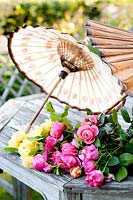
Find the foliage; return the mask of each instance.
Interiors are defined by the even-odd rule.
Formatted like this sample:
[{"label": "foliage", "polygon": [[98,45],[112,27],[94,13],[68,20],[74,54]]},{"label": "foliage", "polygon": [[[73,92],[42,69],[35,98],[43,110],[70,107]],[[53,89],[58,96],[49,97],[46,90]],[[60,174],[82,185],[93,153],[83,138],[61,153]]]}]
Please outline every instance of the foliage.
[{"label": "foliage", "polygon": [[98,160],[98,164],[101,169],[102,167],[102,172],[104,166],[104,171],[105,175],[107,173],[108,175],[108,170],[115,175],[115,179],[116,181],[120,181],[127,177],[128,174],[127,167],[133,164],[133,154],[132,150],[133,146],[132,140],[133,136],[132,130],[133,128],[133,124],[132,117],[130,117],[127,111],[123,108],[122,107],[121,112],[122,116],[125,121],[126,122],[130,124],[128,129],[125,131],[121,126],[118,121],[118,119],[117,112],[115,111],[108,117],[104,114],[100,116],[99,122],[101,122],[101,126],[99,123],[99,136],[101,144],[101,156],[105,155],[104,156],[104,160],[106,160],[106,164],[104,163],[103,165],[103,161],[101,158]]},{"label": "foliage", "polygon": [[103,113],[97,116],[92,113],[88,108],[87,111],[89,113],[83,121],[77,123],[74,127],[67,118],[69,109],[67,105],[62,113],[57,113],[51,103],[46,104],[46,111],[50,113],[50,119],[45,121],[41,126],[35,127],[30,133],[26,134],[24,132],[15,133],[9,141],[9,146],[4,149],[8,152],[16,153],[16,147],[21,157],[20,157],[24,166],[27,167],[46,172],[53,172],[60,176],[63,173],[69,172],[72,177],[76,178],[82,175],[86,175],[86,181],[91,187],[100,186],[105,182],[109,182],[114,180],[119,182],[123,180],[129,175],[131,175],[133,163],[133,114],[131,117],[124,107],[121,110],[121,114],[124,121],[129,124],[128,129],[124,130],[119,122],[117,113],[115,109],[110,115]]},{"label": "foliage", "polygon": [[[0,199],[3,200],[13,200],[13,197],[7,193],[4,189],[0,188]],[[44,200],[44,199],[40,194],[35,191],[32,191],[32,200]]]},{"label": "foliage", "polygon": [[[66,32],[66,28],[68,33],[75,31],[75,25],[77,26],[76,31],[77,33],[81,33],[85,20],[86,17],[91,17],[93,20],[95,17],[99,17],[100,13],[98,6],[99,2],[100,1],[94,2],[91,6],[87,6],[83,0],[73,1],[73,5],[71,1],[67,1],[63,0],[64,1],[53,0],[55,1],[42,1],[38,3],[35,2],[37,1],[27,1],[17,4],[18,3],[10,4],[11,9],[8,15],[6,13],[6,17],[4,20],[1,18],[0,22],[5,34],[7,34],[18,26],[22,26],[23,24],[34,25],[38,24],[44,26],[51,27],[51,26],[60,30],[64,32]],[[5,17],[4,14],[3,12],[3,17]]]},{"label": "foliage", "polygon": [[101,17],[101,22],[103,22],[116,27],[122,28],[128,30],[132,27],[133,23],[133,19],[132,12],[133,4],[132,0],[119,0],[117,1],[113,0],[109,0],[105,2],[101,5],[102,12]]},{"label": "foliage", "polygon": [[0,199],[3,200],[6,198],[6,200],[12,200],[12,198],[4,189],[0,188]]},{"label": "foliage", "polygon": [[84,27],[86,19],[100,20],[100,21],[110,25],[117,26],[121,28],[128,29],[132,26],[132,5],[131,7],[132,1],[128,0],[129,1],[119,0],[121,1],[109,0],[105,1],[99,0],[92,0],[88,1],[84,0],[54,0],[50,1],[46,0],[37,1],[33,0],[27,1],[19,1],[21,2],[15,1],[8,1],[8,3],[0,2],[0,25],[1,33],[7,34],[11,31],[14,31],[17,26],[22,26],[23,24],[34,25],[38,24],[42,26],[51,27],[55,28],[63,32],[71,33],[78,37],[78,35],[83,38],[85,35],[85,31]]}]

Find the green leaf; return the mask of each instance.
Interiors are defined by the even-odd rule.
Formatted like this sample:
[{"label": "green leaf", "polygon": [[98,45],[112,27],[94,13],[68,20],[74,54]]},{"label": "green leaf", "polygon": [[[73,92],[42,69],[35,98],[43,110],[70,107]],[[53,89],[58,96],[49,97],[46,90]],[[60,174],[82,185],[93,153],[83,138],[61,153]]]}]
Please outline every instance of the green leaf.
[{"label": "green leaf", "polygon": [[63,118],[59,121],[61,122],[68,128],[66,129],[72,130],[73,127],[66,117],[64,118]]},{"label": "green leaf", "polygon": [[129,135],[130,133],[133,137],[133,129],[130,129]]},{"label": "green leaf", "polygon": [[130,123],[131,122],[130,117],[126,109],[122,108],[121,107],[121,112],[122,116],[125,121],[125,122]]},{"label": "green leaf", "polygon": [[60,121],[62,118],[61,114],[56,113],[52,113],[50,116],[51,120],[54,121]]},{"label": "green leaf", "polygon": [[18,154],[18,149],[13,147],[6,147],[5,146],[4,151],[10,153],[14,153]]},{"label": "green leaf", "polygon": [[106,165],[106,164],[108,161],[108,155],[107,154],[103,155],[105,154],[101,155],[101,158],[99,162],[101,165]]},{"label": "green leaf", "polygon": [[66,105],[64,109],[64,111],[61,115],[62,117],[66,117],[68,114],[68,113],[70,106]]},{"label": "green leaf", "polygon": [[74,128],[75,129],[77,130],[81,125],[80,121],[79,123],[78,121]]},{"label": "green leaf", "polygon": [[54,110],[53,106],[51,102],[48,102],[46,105],[45,110],[46,108],[46,111],[51,113],[55,112],[55,108]]},{"label": "green leaf", "polygon": [[109,173],[109,167],[106,167],[104,171],[104,172],[107,176]]},{"label": "green leaf", "polygon": [[119,159],[115,156],[112,156],[108,164],[108,166],[114,166],[119,164],[120,163]]},{"label": "green leaf", "polygon": [[118,118],[117,111],[115,110],[113,110],[112,115],[111,113],[114,124],[118,124]]},{"label": "green leaf", "polygon": [[90,51],[96,54],[100,57],[101,57],[101,53],[98,49],[98,48],[93,47],[90,43],[88,47]]},{"label": "green leaf", "polygon": [[49,134],[50,131],[48,130],[43,129],[43,131],[42,129],[40,136],[41,134],[40,138],[40,142],[42,137],[42,140],[46,138]]},{"label": "green leaf", "polygon": [[133,155],[129,153],[124,153],[120,155],[119,158],[120,162],[122,166],[128,166],[132,164],[133,164]]},{"label": "green leaf", "polygon": [[91,109],[87,108],[86,109],[87,115],[92,115],[93,113]]},{"label": "green leaf", "polygon": [[101,145],[99,137],[96,137],[96,139],[94,143],[94,144],[97,148],[100,147],[101,147]]},{"label": "green leaf", "polygon": [[[125,151],[128,153],[133,154],[133,143],[129,143],[125,145]],[[132,142],[133,142],[133,141],[132,140]]]},{"label": "green leaf", "polygon": [[124,141],[126,141],[128,137],[128,136],[125,131],[121,128],[118,130],[119,136],[120,134],[120,139]]},{"label": "green leaf", "polygon": [[133,129],[133,120],[132,118],[130,127]]},{"label": "green leaf", "polygon": [[28,140],[30,140],[32,142],[40,141],[45,139],[46,138],[41,136],[37,136],[35,137],[29,137]]},{"label": "green leaf", "polygon": [[29,153],[29,155],[33,155],[32,156],[36,155],[39,149],[37,148],[39,147],[36,147],[32,149]]},{"label": "green leaf", "polygon": [[133,138],[131,138],[129,142],[132,143],[133,143]]},{"label": "green leaf", "polygon": [[44,150],[44,146],[42,142],[40,142],[38,146],[38,150],[43,151]]},{"label": "green leaf", "polygon": [[61,167],[57,165],[54,169],[55,170],[53,170],[56,175],[63,175],[64,173],[64,171],[60,168]]},{"label": "green leaf", "polygon": [[76,137],[76,140],[81,147],[82,145],[83,147],[84,141],[78,137]]},{"label": "green leaf", "polygon": [[113,119],[112,115],[109,115],[108,120],[108,122],[113,123],[114,123],[113,120]]},{"label": "green leaf", "polygon": [[122,166],[122,168],[121,166],[117,172],[116,172],[115,176],[115,180],[119,182],[126,178],[128,174],[127,169],[126,168]]}]

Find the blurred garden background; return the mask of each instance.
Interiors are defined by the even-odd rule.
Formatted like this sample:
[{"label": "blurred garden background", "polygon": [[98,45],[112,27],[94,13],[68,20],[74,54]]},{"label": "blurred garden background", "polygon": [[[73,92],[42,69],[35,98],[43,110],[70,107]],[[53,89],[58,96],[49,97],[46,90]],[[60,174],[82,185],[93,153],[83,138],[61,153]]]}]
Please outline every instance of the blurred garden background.
[{"label": "blurred garden background", "polygon": [[7,34],[11,31],[14,30],[16,26],[20,26],[25,23],[29,25],[34,25],[38,24],[43,26],[56,28],[63,32],[71,33],[75,35],[79,35],[84,38],[85,32],[85,27],[84,27],[86,19],[90,19],[97,20],[110,25],[126,29],[128,30],[131,27],[133,18],[133,5],[132,7],[133,1],[131,0],[74,0],[0,0],[0,34]]},{"label": "blurred garden background", "polygon": [[[22,26],[23,24],[34,25],[39,25],[47,27],[52,27],[62,32],[73,34],[78,40],[82,39],[86,36],[85,29],[85,23],[87,19],[95,20],[113,26],[125,29],[126,30],[132,30],[133,26],[133,0],[0,0],[0,35],[5,35],[8,39],[10,31],[14,31],[17,26]],[[15,67],[11,60],[8,60],[8,68],[2,74],[1,72],[7,63],[8,52],[1,53],[2,48],[0,51],[0,74],[2,78],[0,80],[0,97],[6,88],[8,83],[10,80],[15,69]],[[13,87],[14,94],[11,90],[6,100],[15,96],[17,96],[18,90],[20,89],[22,81],[18,81],[21,79],[24,80],[24,78],[20,73],[19,76],[20,78],[15,81]],[[12,200],[12,197],[4,190],[0,188],[0,200]],[[33,200],[42,200],[41,196],[35,192],[33,192]],[[21,95],[27,95],[31,93],[31,89],[25,89]],[[10,177],[6,174],[0,176],[4,176],[10,183],[12,181]],[[27,87],[32,87],[29,82]]]}]

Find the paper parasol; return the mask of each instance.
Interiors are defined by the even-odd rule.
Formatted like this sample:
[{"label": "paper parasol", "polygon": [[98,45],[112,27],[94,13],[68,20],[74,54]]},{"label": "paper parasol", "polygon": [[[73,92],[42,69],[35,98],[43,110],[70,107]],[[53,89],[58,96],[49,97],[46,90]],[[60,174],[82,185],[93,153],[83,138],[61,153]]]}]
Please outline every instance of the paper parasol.
[{"label": "paper parasol", "polygon": [[130,95],[133,95],[133,33],[128,31],[104,25],[94,21],[90,20],[88,20],[86,24],[86,28],[87,34],[91,40],[92,45],[100,50],[102,59],[111,67],[113,75],[114,75],[120,80],[123,82],[125,88],[125,92]]},{"label": "paper parasol", "polygon": [[98,55],[94,53],[89,50],[88,46],[77,42],[75,38],[67,34],[63,34],[53,29],[49,29],[42,27],[25,26],[16,29],[16,31],[12,33],[8,43],[9,50],[11,57],[18,68],[25,76],[39,86],[48,94],[45,100],[29,124],[29,126],[25,132],[28,132],[32,124],[40,112],[43,107],[50,96],[54,97],[63,102],[70,105],[72,107],[77,108],[82,110],[88,108],[89,108],[95,113],[99,113],[109,108],[117,103],[122,97],[122,88],[119,84],[118,79],[113,76],[110,67],[105,63],[101,59]]}]

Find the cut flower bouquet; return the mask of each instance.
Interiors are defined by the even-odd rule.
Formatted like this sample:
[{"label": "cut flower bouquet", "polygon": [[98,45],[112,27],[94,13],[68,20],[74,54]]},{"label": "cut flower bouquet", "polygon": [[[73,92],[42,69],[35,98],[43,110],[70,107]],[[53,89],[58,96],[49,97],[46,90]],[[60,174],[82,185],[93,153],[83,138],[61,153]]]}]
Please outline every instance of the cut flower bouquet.
[{"label": "cut flower bouquet", "polygon": [[70,173],[73,179],[84,175],[87,183],[91,187],[98,187],[102,185],[106,182],[109,182],[113,180],[117,181],[121,181],[131,174],[133,163],[133,118],[129,114],[123,107],[121,110],[121,114],[126,123],[128,123],[128,129],[124,130],[120,124],[118,118],[117,113],[115,110],[109,115],[103,113],[99,115],[94,115],[88,108],[86,117],[82,121],[77,123],[74,127],[67,118],[69,109],[67,105],[61,114],[56,112],[51,102],[46,105],[46,111],[50,113],[50,118],[45,120],[40,126],[36,126],[27,134],[24,132],[19,131],[14,133],[9,141],[8,146],[4,150],[11,153],[16,153],[20,155],[20,158],[24,166],[30,168],[48,173],[52,172],[58,175],[62,175],[64,173]]}]

